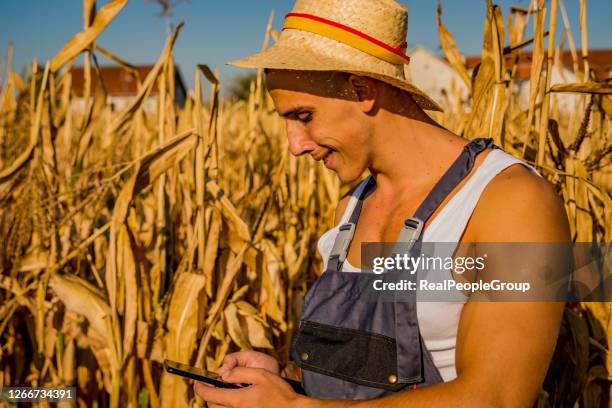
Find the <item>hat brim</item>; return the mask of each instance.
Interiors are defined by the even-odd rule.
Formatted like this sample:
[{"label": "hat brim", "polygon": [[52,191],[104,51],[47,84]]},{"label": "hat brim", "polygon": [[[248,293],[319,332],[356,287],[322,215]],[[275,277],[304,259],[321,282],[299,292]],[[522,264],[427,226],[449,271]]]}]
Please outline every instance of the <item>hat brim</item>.
[{"label": "hat brim", "polygon": [[315,71],[338,71],[352,73],[373,78],[381,81],[410,93],[418,106],[425,110],[443,111],[439,104],[422,91],[404,79],[370,71],[365,71],[361,68],[344,61],[314,52],[306,48],[295,48],[277,44],[261,52],[228,62],[227,64],[238,67],[247,68],[298,70]]}]

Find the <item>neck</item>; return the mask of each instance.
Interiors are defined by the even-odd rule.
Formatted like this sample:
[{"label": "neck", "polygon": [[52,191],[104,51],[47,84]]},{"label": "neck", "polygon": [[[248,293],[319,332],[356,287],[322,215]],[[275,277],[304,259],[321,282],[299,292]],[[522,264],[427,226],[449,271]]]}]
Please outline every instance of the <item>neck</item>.
[{"label": "neck", "polygon": [[377,118],[377,122],[373,133],[372,160],[369,169],[377,183],[377,196],[398,198],[407,195],[429,191],[457,157],[466,143],[464,139],[443,128],[421,111],[422,117],[415,115],[410,116],[381,110]]}]

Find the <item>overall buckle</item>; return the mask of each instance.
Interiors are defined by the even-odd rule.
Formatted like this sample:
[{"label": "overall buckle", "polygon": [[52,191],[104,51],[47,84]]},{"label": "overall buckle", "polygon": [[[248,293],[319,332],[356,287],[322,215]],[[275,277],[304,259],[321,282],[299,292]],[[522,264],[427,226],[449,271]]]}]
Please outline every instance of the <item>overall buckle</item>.
[{"label": "overall buckle", "polygon": [[410,249],[414,244],[420,237],[423,229],[424,223],[421,219],[415,217],[411,217],[404,221],[404,227],[400,232],[398,241],[403,244],[408,244]]},{"label": "overall buckle", "polygon": [[346,259],[347,251],[352,240],[356,226],[357,224],[348,222],[344,224],[339,227],[339,231],[331,251],[330,253],[330,257],[338,257],[338,261],[341,263]]}]

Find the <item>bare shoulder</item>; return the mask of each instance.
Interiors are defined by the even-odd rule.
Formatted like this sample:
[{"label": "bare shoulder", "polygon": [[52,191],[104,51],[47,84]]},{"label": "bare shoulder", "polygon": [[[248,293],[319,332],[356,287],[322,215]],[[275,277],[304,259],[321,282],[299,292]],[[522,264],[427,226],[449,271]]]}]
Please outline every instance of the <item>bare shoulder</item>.
[{"label": "bare shoulder", "polygon": [[543,178],[538,176],[525,166],[517,164],[509,167],[498,174],[486,187],[474,211],[470,225],[471,233],[475,240],[483,242],[534,241],[565,241],[569,239],[569,228],[566,214],[561,198],[555,190],[554,186]]},{"label": "bare shoulder", "polygon": [[[480,389],[488,390],[493,401],[499,405],[522,406],[531,406],[536,399],[554,351],[564,306],[563,302],[475,302],[467,302],[462,311],[457,336],[456,362],[458,377],[464,381],[480,384]],[[493,178],[484,190],[472,215],[464,239],[473,242],[566,242],[569,238],[568,223],[563,204],[553,185],[518,163],[509,167]],[[488,257],[486,273],[494,273],[496,277],[509,266],[504,252],[500,257]],[[530,274],[537,270],[525,269]],[[530,260],[519,259],[519,263]],[[512,269],[513,273],[522,269]]]}]

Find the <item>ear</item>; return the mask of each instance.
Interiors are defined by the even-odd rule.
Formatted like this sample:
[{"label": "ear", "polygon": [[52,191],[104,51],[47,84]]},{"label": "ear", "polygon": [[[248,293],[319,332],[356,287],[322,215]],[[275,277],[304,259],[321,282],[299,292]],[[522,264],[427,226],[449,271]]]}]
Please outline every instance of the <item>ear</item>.
[{"label": "ear", "polygon": [[378,95],[378,91],[375,80],[367,77],[351,74],[348,79],[349,84],[357,96],[358,100],[361,104],[364,112],[371,112],[375,105],[376,99]]}]

